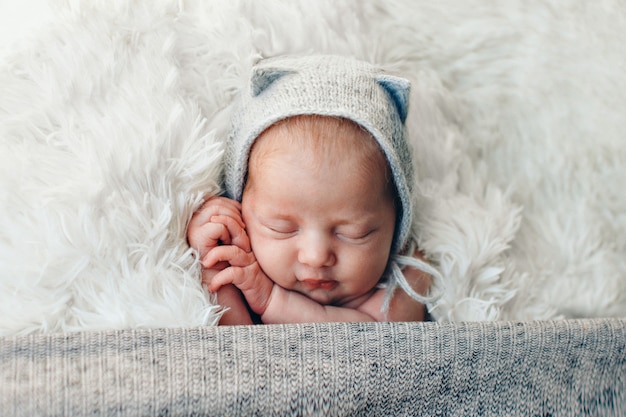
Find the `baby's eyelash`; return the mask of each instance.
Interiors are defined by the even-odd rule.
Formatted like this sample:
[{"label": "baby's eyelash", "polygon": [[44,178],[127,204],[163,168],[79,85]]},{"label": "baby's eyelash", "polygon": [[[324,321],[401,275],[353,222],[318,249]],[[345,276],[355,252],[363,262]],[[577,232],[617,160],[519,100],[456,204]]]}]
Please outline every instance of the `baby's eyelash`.
[{"label": "baby's eyelash", "polygon": [[370,230],[364,233],[356,234],[337,233],[337,235],[338,235],[351,240],[361,240],[366,238],[371,235],[374,231],[375,230]]},{"label": "baby's eyelash", "polygon": [[266,226],[267,229],[275,233],[282,234],[291,234],[296,232],[297,231],[296,229],[288,228],[283,228],[268,226]]}]

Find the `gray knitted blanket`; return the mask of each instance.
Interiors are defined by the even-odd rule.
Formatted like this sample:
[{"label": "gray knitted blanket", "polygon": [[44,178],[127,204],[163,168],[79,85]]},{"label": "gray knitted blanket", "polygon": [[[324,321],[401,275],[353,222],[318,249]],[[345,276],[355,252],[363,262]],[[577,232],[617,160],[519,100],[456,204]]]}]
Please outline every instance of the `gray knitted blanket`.
[{"label": "gray knitted blanket", "polygon": [[0,338],[0,416],[120,415],[129,416],[246,415],[320,415],[557,416],[626,416],[626,319],[590,319],[565,321],[442,323],[354,323],[126,330]]}]

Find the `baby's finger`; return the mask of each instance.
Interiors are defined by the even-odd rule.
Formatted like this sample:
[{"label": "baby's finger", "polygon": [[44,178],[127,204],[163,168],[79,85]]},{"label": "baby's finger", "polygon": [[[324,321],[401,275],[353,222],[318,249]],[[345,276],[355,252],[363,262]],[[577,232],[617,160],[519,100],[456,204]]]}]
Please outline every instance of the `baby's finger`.
[{"label": "baby's finger", "polygon": [[241,227],[245,227],[243,221],[241,218],[241,204],[235,200],[217,196],[218,197],[213,197],[206,201],[194,214],[190,222],[190,227],[197,227],[209,221],[212,216],[219,215],[226,215],[231,217],[240,223]]},{"label": "baby's finger", "polygon": [[203,267],[202,272],[202,278],[201,280],[202,284],[208,287],[213,278],[216,274],[220,272],[216,269],[204,269]]},{"label": "baby's finger", "polygon": [[199,228],[189,229],[188,234],[189,243],[191,247],[198,250],[201,259],[214,248],[221,244],[231,244],[231,239],[228,228],[223,223],[206,223]]},{"label": "baby's finger", "polygon": [[207,287],[210,292],[217,292],[220,288],[224,286],[232,283],[235,278],[235,274],[232,273],[232,267],[229,267],[212,276],[210,280],[206,282],[208,283]]},{"label": "baby's finger", "polygon": [[203,267],[208,269],[221,262],[227,262],[232,266],[240,267],[247,266],[254,263],[255,259],[252,252],[246,252],[237,246],[231,245],[225,245],[223,246],[219,246],[208,252],[204,258],[202,258],[202,263]]},{"label": "baby's finger", "polygon": [[263,274],[259,274],[255,265],[249,265],[245,267],[230,267],[216,274],[211,281],[208,288],[210,291],[215,292],[223,286],[231,284],[235,285],[244,295],[250,308],[258,314],[263,314],[271,297],[274,285],[272,281]]},{"label": "baby's finger", "polygon": [[249,290],[251,286],[252,282],[247,282],[250,277],[246,267],[232,267],[232,266],[215,274],[210,281],[208,287],[209,291],[215,292],[224,285],[232,284],[241,289]]},{"label": "baby's finger", "polygon": [[223,224],[228,230],[230,237],[230,243],[237,246],[246,252],[250,252],[251,250],[250,242],[247,234],[241,224],[230,216],[222,215],[217,215],[210,218],[210,222]]}]

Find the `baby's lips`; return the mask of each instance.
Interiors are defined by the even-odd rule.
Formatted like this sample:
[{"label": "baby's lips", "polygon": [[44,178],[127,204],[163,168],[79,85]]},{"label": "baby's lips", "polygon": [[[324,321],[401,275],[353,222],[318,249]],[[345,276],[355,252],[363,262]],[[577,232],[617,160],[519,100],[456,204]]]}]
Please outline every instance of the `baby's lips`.
[{"label": "baby's lips", "polygon": [[300,281],[310,290],[320,289],[328,291],[334,289],[338,285],[337,281],[333,280],[317,279],[304,279]]}]

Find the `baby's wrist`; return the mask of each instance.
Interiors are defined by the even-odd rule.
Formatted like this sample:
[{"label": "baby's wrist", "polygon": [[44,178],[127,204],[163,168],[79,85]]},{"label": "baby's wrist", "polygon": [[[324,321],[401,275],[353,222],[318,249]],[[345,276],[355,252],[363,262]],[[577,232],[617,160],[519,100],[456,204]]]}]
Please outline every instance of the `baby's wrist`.
[{"label": "baby's wrist", "polygon": [[261,317],[261,321],[266,324],[277,323],[284,321],[284,317],[281,318],[281,310],[280,306],[287,302],[286,298],[285,300],[286,291],[279,286],[273,283],[272,289],[265,305],[265,308],[263,312],[259,313]]}]

